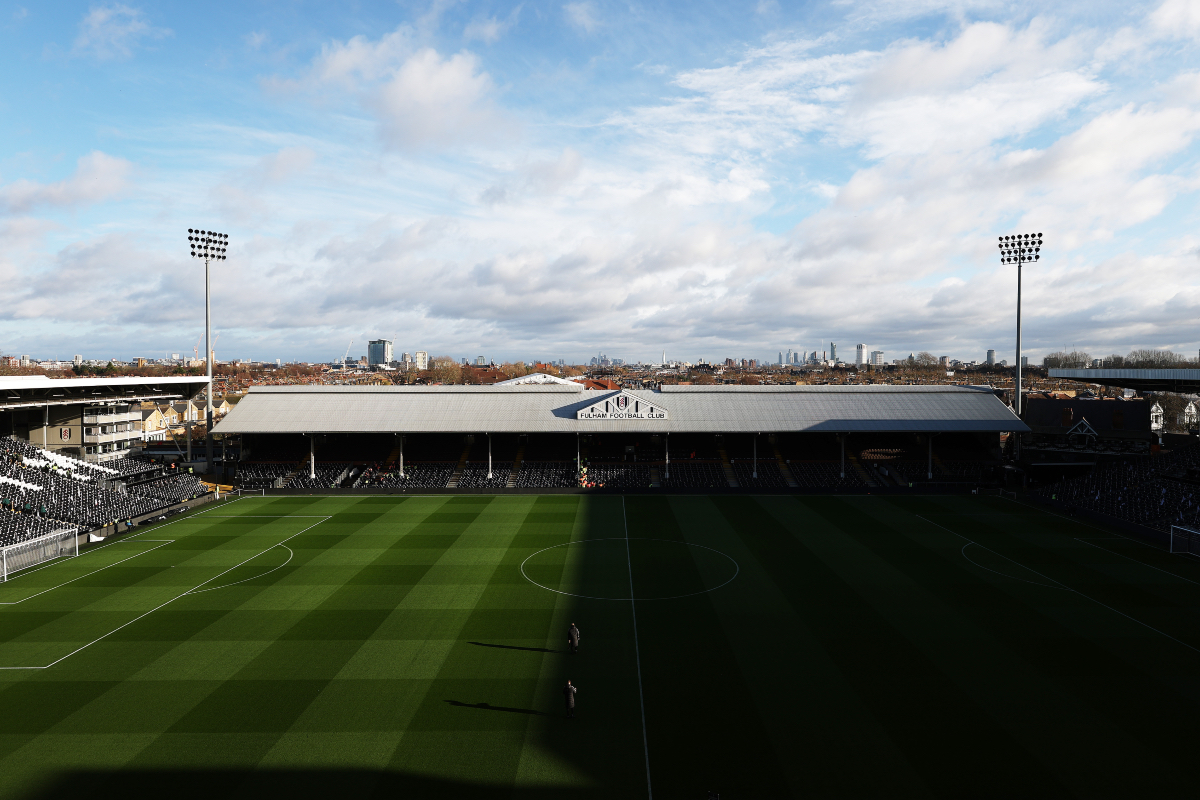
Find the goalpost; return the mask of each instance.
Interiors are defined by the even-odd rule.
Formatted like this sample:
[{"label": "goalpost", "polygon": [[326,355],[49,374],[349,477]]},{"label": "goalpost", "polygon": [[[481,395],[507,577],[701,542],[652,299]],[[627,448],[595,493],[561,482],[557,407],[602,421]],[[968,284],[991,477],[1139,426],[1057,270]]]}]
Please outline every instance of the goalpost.
[{"label": "goalpost", "polygon": [[7,581],[14,573],[60,557],[72,557],[78,555],[78,536],[75,531],[63,529],[32,540],[0,548],[0,581]]},{"label": "goalpost", "polygon": [[1187,553],[1200,555],[1200,531],[1180,526],[1172,525],[1170,535],[1170,553]]}]

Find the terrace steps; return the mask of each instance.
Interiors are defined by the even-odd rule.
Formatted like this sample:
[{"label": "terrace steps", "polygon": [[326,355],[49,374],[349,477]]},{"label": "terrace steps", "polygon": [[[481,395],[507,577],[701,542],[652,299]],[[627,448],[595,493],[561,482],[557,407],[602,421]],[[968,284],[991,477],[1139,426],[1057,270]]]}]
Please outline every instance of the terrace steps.
[{"label": "terrace steps", "polygon": [[466,443],[455,468],[445,488],[457,488],[462,475],[465,470],[472,445],[472,442]]},{"label": "terrace steps", "polygon": [[877,487],[878,484],[854,454],[849,454],[848,457],[855,472],[864,483],[869,487]]},{"label": "terrace steps", "polygon": [[798,488],[799,484],[795,479],[791,471],[789,466],[783,457],[777,446],[773,444],[772,447],[780,472],[787,482],[789,488]]},{"label": "terrace steps", "polygon": [[506,488],[512,488],[516,487],[516,482],[523,460],[524,453],[526,445],[522,442],[519,446],[514,458],[513,465],[506,483]]},{"label": "terrace steps", "polygon": [[723,445],[719,449],[719,453],[728,485],[732,488],[739,488],[739,484],[734,470],[726,450]]}]

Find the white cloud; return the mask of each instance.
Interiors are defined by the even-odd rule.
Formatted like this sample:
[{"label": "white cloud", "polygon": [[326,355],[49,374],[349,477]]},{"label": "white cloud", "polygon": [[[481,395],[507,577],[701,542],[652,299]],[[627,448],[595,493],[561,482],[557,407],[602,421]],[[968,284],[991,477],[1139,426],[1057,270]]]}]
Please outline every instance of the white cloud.
[{"label": "white cloud", "polygon": [[565,17],[570,24],[588,33],[592,32],[600,25],[591,2],[584,1],[568,3],[563,6]]},{"label": "white cloud", "polygon": [[494,87],[491,79],[480,67],[477,57],[465,51],[444,59],[433,49],[423,49],[414,54],[379,89],[372,102],[380,118],[383,137],[387,143],[402,150],[461,142],[493,139],[505,123],[488,99]]},{"label": "white cloud", "polygon": [[304,76],[296,80],[270,79],[264,83],[269,90],[320,94],[336,90],[336,96],[353,98],[378,119],[380,137],[389,148],[404,150],[447,147],[468,142],[492,141],[510,136],[514,124],[498,110],[493,100],[495,86],[476,55],[466,50],[447,57],[429,47],[415,48],[415,33],[403,26],[375,41],[360,36],[325,45]]},{"label": "white cloud", "polygon": [[127,188],[132,166],[128,161],[96,150],[78,160],[75,173],[65,180],[53,183],[43,184],[27,180],[19,180],[4,186],[0,186],[0,207],[11,213],[24,213],[41,206],[62,207],[74,207],[99,202],[117,195]]},{"label": "white cloud", "polygon": [[134,49],[148,39],[162,38],[173,33],[168,29],[155,27],[148,22],[140,10],[121,4],[91,8],[81,21],[73,49],[76,54],[88,54],[102,60],[131,57]]},{"label": "white cloud", "polygon": [[1165,0],[1149,17],[1149,21],[1152,27],[1164,36],[1179,38],[1200,35],[1200,4],[1194,0]]},{"label": "white cloud", "polygon": [[506,18],[502,19],[495,16],[486,17],[480,16],[473,19],[465,26],[463,36],[466,41],[479,40],[489,44],[496,42],[510,29],[517,23],[522,6],[518,5]]}]

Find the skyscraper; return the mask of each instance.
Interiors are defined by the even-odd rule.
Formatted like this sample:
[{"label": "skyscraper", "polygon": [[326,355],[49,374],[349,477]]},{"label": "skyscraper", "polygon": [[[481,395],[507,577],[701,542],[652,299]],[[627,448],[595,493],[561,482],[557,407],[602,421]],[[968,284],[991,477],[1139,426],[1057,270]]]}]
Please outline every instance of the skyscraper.
[{"label": "skyscraper", "polygon": [[837,361],[836,343],[831,342],[830,349],[829,360],[833,362]]},{"label": "skyscraper", "polygon": [[867,362],[867,353],[865,344],[860,343],[856,345],[856,357],[855,364],[859,366],[865,365]]},{"label": "skyscraper", "polygon": [[995,365],[996,361],[995,350],[990,348],[987,353],[986,361],[988,365]]},{"label": "skyscraper", "polygon": [[370,340],[368,347],[368,365],[373,366],[389,364],[393,359],[392,340]]},{"label": "skyscraper", "polygon": [[784,362],[783,360],[784,356],[783,351],[779,351],[778,359],[777,363],[781,366]]}]

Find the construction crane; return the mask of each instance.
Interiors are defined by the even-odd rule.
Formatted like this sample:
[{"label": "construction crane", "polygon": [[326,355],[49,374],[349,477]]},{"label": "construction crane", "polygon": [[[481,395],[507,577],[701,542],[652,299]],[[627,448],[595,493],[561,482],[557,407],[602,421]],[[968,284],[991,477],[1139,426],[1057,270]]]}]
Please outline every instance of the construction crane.
[{"label": "construction crane", "polygon": [[341,361],[339,366],[342,370],[346,370],[347,360],[354,341],[355,340],[351,340]]}]

